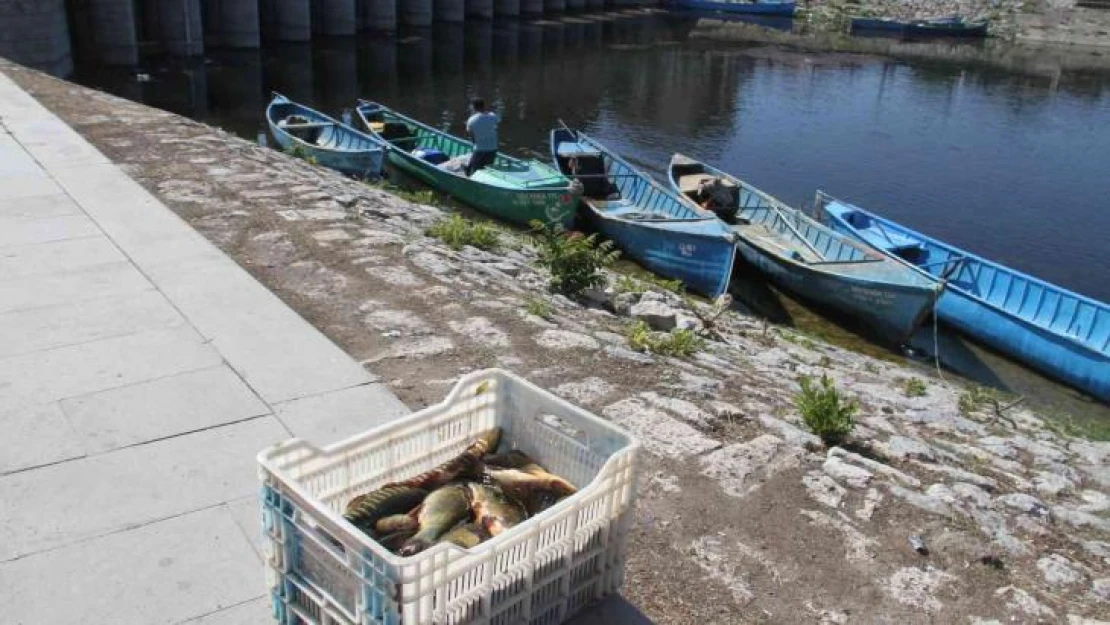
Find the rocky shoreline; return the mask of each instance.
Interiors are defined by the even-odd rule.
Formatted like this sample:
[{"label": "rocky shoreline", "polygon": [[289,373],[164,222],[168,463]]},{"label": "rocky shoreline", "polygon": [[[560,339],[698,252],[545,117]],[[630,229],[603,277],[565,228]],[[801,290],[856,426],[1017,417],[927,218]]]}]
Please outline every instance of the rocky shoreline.
[{"label": "rocky shoreline", "polygon": [[[1097,623],[1110,617],[1110,444],[1066,436],[1023,405],[1003,410],[961,385],[820,342],[732,310],[719,315],[710,304],[691,302],[653,284],[611,274],[608,286],[581,302],[550,294],[528,237],[501,229],[497,250],[452,249],[425,231],[446,213],[439,207],[417,204],[189,120],[10,65],[0,67],[15,80],[390,386],[413,409],[439,401],[460,373],[490,366],[506,367],[627,428],[642,440],[646,451],[624,592],[629,601],[658,623],[927,623]],[[845,445],[828,449],[802,428],[794,400],[802,376],[828,375],[861,406],[857,428]],[[633,316],[661,330],[674,325],[711,329],[697,353],[681,358],[636,351],[628,338]],[[925,383],[921,393],[908,391],[911,378]]]}]

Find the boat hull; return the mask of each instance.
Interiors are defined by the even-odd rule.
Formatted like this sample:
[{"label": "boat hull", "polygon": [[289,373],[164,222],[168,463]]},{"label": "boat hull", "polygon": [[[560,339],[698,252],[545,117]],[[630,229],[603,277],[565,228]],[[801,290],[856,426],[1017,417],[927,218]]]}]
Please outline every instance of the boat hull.
[{"label": "boat hull", "polygon": [[934,290],[911,287],[900,287],[860,280],[827,272],[815,271],[803,265],[789,262],[741,239],[737,246],[744,261],[758,270],[777,286],[806,300],[827,307],[864,322],[870,330],[884,340],[895,343],[903,342],[917,329],[932,310],[936,294]]},{"label": "boat hull", "polygon": [[443,170],[401,150],[390,150],[389,163],[425,184],[454,198],[488,215],[507,222],[526,227],[533,221],[548,223],[557,223],[569,229],[574,222],[578,200],[577,196],[565,189],[545,189],[523,190],[495,187],[478,183]]},{"label": "boat hull", "polygon": [[587,200],[583,200],[589,209],[590,220],[595,228],[619,247],[625,255],[653,272],[671,279],[681,280],[687,290],[715,298],[727,291],[734,263],[736,251],[734,242],[721,237],[699,235],[610,218],[603,211],[595,210]]},{"label": "boat hull", "polygon": [[851,18],[851,33],[870,33],[919,38],[937,37],[952,38],[975,38],[986,37],[988,30],[988,24],[984,22],[975,24],[953,23],[904,22],[871,18]]},{"label": "boat hull", "polygon": [[728,13],[758,15],[793,16],[796,8],[796,3],[792,2],[772,3],[747,3],[717,2],[710,0],[679,0],[677,4],[680,8],[685,9],[708,11],[716,11]]},{"label": "boat hull", "polygon": [[348,175],[360,177],[379,177],[382,171],[385,149],[380,149],[363,152],[345,152],[321,149],[297,140],[285,133],[279,131],[275,124],[270,123],[271,133],[276,143],[284,150],[289,150],[295,146],[299,147],[319,165],[335,170]]},{"label": "boat hull", "polygon": [[[962,333],[1051,377],[1083,391],[1105,402],[1110,402],[1110,359],[1107,355],[1071,339],[1020,318],[985,302],[950,282],[940,297],[936,307],[936,313],[939,319]],[[823,213],[828,223],[832,228],[856,239],[893,258],[905,262],[897,256],[874,244],[839,215],[824,208]]]}]

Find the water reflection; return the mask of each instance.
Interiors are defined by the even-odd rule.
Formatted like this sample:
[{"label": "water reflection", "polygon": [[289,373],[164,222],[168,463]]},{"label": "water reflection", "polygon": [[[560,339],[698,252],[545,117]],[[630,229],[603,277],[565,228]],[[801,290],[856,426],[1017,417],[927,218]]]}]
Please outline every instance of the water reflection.
[{"label": "water reflection", "polygon": [[[468,98],[480,94],[504,109],[503,142],[512,151],[547,160],[547,133],[560,119],[586,130],[650,171],[660,175],[672,151],[687,152],[731,171],[794,205],[807,204],[818,186],[933,235],[1102,299],[1110,299],[1110,252],[1101,235],[1110,220],[1103,207],[1110,185],[1103,168],[1110,159],[1110,134],[1103,132],[1110,113],[1110,73],[1061,71],[1055,58],[1016,74],[961,57],[986,51],[939,48],[960,62],[899,60],[797,51],[758,43],[725,43],[704,39],[705,20],[621,14],[538,20],[511,20],[403,29],[395,37],[373,35],[268,46],[259,52],[209,51],[207,61],[171,65],[152,57],[141,66],[155,78],[150,84],[134,81],[134,70],[81,65],[75,78],[127,97],[198,118],[255,138],[269,92],[276,90],[335,115],[361,97],[381,100],[425,121],[460,132]],[[941,349],[944,356],[978,378],[1017,389],[1025,382],[995,372],[1006,368],[974,349],[957,345]],[[736,290],[772,319],[805,326],[811,316],[762,286],[740,285]]]}]

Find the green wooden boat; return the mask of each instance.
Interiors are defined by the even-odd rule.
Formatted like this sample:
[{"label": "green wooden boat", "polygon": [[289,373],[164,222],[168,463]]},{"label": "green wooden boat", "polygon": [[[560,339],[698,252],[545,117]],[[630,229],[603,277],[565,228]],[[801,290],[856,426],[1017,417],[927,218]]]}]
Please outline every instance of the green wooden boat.
[{"label": "green wooden boat", "polygon": [[383,140],[389,145],[388,158],[390,163],[428,185],[494,217],[519,225],[527,225],[534,220],[550,223],[558,223],[569,228],[573,222],[582,189],[548,164],[532,160],[527,161],[499,154],[494,164],[474,173],[471,177],[440,166],[447,158],[456,161],[473,151],[473,144],[411,119],[377,103],[361,101],[356,110],[362,122],[371,134]]}]

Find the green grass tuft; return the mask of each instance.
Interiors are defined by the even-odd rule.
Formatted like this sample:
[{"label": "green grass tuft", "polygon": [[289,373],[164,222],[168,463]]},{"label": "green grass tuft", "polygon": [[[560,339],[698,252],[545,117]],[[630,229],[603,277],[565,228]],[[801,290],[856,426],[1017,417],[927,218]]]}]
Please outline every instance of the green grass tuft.
[{"label": "green grass tuft", "polygon": [[550,319],[553,311],[550,303],[542,298],[536,297],[530,297],[525,300],[525,311],[529,314],[545,319]]},{"label": "green grass tuft", "polygon": [[490,224],[470,221],[459,215],[454,214],[437,221],[428,228],[427,234],[441,240],[451,248],[457,250],[469,245],[482,250],[491,250],[497,248],[499,244],[498,230]]},{"label": "green grass tuft", "polygon": [[626,327],[625,336],[633,350],[670,356],[687,357],[693,355],[705,347],[705,340],[692,330],[676,328],[667,333],[654,331],[643,321],[636,321],[631,323]]},{"label": "green grass tuft", "polygon": [[927,395],[927,386],[925,382],[918,378],[907,378],[903,384],[903,392],[906,397],[922,397]]}]

